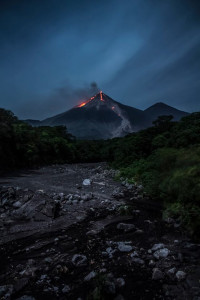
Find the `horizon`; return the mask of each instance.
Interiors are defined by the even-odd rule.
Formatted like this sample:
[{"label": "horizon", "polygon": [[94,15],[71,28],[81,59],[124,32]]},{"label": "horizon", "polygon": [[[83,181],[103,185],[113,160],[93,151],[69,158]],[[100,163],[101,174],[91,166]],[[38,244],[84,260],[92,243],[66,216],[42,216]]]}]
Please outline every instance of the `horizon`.
[{"label": "horizon", "polygon": [[[23,120],[31,120],[42,121],[44,120],[55,116],[69,111],[76,108],[80,108],[83,107],[96,96],[102,92],[104,94],[109,97],[113,100],[117,102],[126,106],[129,106],[135,108],[139,110],[144,111],[149,108],[157,104],[164,104],[164,105],[172,107],[177,110],[182,111],[181,109],[178,108],[174,106],[169,105],[166,103],[162,101],[157,102],[143,109],[137,108],[139,107],[134,107],[130,105],[125,105],[127,104],[122,103],[116,99],[114,99],[105,93],[104,93],[101,91],[97,92],[99,93],[93,95],[89,98],[78,102],[79,103],[65,111],[58,112],[56,115],[51,115],[46,117],[42,119],[36,119],[28,118]],[[189,113],[190,112],[184,111],[183,112]],[[84,104],[84,105],[81,104],[85,103]]]}]

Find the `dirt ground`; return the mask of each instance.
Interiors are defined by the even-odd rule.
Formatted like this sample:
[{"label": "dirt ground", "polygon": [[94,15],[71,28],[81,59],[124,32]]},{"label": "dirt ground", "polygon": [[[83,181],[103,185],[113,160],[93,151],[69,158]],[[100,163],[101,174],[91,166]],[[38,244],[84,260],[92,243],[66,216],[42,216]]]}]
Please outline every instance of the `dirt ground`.
[{"label": "dirt ground", "polygon": [[142,186],[131,185],[123,178],[121,182],[114,180],[117,171],[110,170],[104,163],[92,164],[57,165],[0,177],[0,299],[22,299],[26,300],[43,299],[114,299],[118,300],[129,299],[175,299],[200,300],[200,269],[199,265],[200,257],[200,245],[192,241],[184,232],[177,220],[162,220],[162,205],[154,201],[145,195]]}]

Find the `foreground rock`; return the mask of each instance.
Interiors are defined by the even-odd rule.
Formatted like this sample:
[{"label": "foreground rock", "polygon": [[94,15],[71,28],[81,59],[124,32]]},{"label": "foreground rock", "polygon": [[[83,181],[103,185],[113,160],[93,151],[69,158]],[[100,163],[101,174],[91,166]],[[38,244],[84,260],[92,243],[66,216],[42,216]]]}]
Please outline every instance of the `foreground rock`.
[{"label": "foreground rock", "polygon": [[[123,184],[112,179],[117,172],[107,169],[105,164],[85,164],[81,165],[68,165],[47,167],[18,177],[1,178],[2,184],[0,190],[0,233],[1,237],[0,260],[1,265],[0,274],[0,299],[24,299],[28,300],[53,299],[167,299],[186,299],[197,300],[200,295],[199,279],[200,275],[199,260],[200,247],[183,235],[180,227],[174,229],[173,222],[162,221],[161,207],[148,199],[143,192],[143,187],[129,184],[126,179],[122,179]],[[89,184],[82,184],[86,179]]]}]

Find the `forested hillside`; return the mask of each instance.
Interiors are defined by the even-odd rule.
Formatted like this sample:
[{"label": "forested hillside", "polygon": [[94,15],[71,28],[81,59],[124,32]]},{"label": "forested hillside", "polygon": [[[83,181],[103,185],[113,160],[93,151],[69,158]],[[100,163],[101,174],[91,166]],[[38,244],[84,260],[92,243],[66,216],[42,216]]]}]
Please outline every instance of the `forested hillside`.
[{"label": "forested hillside", "polygon": [[198,237],[200,226],[200,113],[195,113],[183,118],[178,122],[172,122],[172,116],[162,116],[157,119],[150,128],[136,133],[131,134],[123,138],[116,138],[111,140],[89,141],[80,141],[76,140],[67,132],[65,127],[61,126],[53,127],[32,127],[19,120],[9,111],[2,109],[0,111],[0,163],[1,171],[23,168],[35,167],[47,164],[64,163],[89,162],[106,161],[114,168],[120,169],[120,177],[128,178],[129,182],[141,182],[144,186],[146,193],[158,201],[163,201],[165,205],[165,216],[173,216],[180,219],[191,233]]}]

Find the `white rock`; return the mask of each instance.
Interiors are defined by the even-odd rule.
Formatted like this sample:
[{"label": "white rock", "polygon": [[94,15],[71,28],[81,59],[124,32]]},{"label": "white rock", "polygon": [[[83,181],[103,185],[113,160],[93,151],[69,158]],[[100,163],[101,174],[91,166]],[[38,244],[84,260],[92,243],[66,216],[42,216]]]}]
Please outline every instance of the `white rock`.
[{"label": "white rock", "polygon": [[164,249],[157,250],[156,253],[155,251],[153,255],[156,259],[165,258],[169,255],[170,251],[166,248],[162,248]]},{"label": "white rock", "polygon": [[86,186],[91,185],[91,180],[90,179],[86,179],[82,181],[84,182],[82,184]]}]

